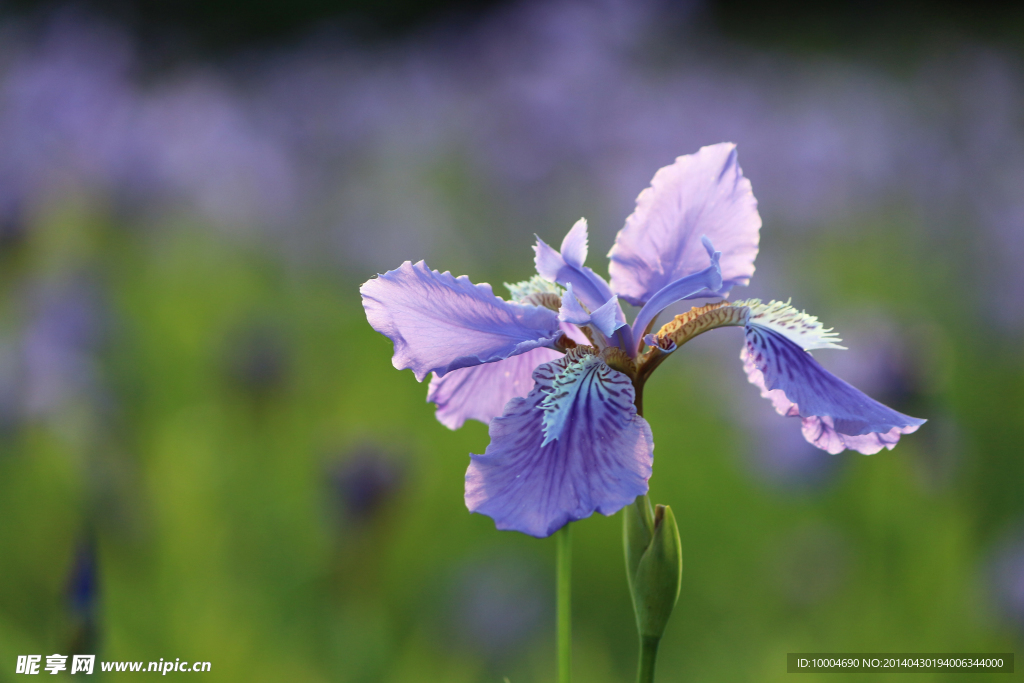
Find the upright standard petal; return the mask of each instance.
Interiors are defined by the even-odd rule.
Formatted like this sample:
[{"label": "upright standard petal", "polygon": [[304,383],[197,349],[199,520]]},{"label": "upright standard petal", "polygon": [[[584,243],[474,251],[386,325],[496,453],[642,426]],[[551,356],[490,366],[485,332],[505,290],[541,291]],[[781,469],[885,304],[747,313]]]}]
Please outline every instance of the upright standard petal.
[{"label": "upright standard petal", "polygon": [[423,261],[413,264],[407,261],[398,268],[364,283],[360,289],[367,318],[372,327],[394,342],[393,366],[399,369],[412,368],[418,382],[433,371],[440,376],[457,369],[504,359],[540,347],[550,346],[562,335],[556,313],[544,307],[507,302],[495,296],[488,284],[473,285],[466,276],[454,277],[448,272],[442,273],[428,268]]},{"label": "upright standard petal", "polygon": [[494,518],[497,528],[514,530],[538,537],[546,537],[569,522],[587,517],[596,510],[609,516],[647,492],[653,457],[653,440],[649,424],[635,412],[633,388],[627,376],[608,367],[599,357],[573,350],[563,358],[543,365],[534,372],[534,389],[524,398],[514,398],[490,425],[491,442],[483,455],[472,454],[466,477],[465,499],[468,509]]},{"label": "upright standard petal", "polygon": [[827,371],[802,347],[774,329],[749,323],[746,328],[746,345],[741,354],[748,380],[760,389],[763,397],[770,399],[778,413],[785,416],[802,418],[802,430],[805,438],[815,446],[834,454],[848,448],[867,454],[876,453],[884,447],[892,450],[901,435],[914,432],[925,420],[904,415],[876,401]]},{"label": "upright standard petal", "polygon": [[587,254],[587,222],[582,217],[571,229],[563,240],[560,253],[538,238],[535,247],[535,263],[538,274],[550,281],[567,287],[571,284],[580,300],[592,312],[612,298],[612,292],[605,280],[584,264]]},{"label": "upright standard petal", "polygon": [[631,304],[641,305],[670,283],[703,270],[708,262],[700,239],[706,235],[722,253],[721,271],[725,293],[733,286],[747,284],[754,271],[754,261],[757,255],[761,222],[749,180],[744,177],[737,162],[735,144],[721,143],[701,148],[696,154],[677,157],[675,163],[658,170],[650,186],[639,195],[635,209],[618,235],[610,254],[611,289]]}]

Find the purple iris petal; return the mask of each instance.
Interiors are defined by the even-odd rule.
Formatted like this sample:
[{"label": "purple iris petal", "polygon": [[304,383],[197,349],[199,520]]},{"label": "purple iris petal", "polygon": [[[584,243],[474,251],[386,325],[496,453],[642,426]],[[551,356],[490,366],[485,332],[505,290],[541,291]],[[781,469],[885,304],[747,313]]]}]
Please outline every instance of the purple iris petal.
[{"label": "purple iris petal", "polygon": [[473,285],[466,276],[454,277],[448,272],[442,273],[429,269],[422,260],[414,265],[407,261],[398,268],[364,283],[360,289],[367,318],[372,327],[394,342],[393,366],[399,369],[411,368],[419,382],[432,371],[442,376],[453,370],[503,359],[551,344],[562,335],[555,312],[541,307],[504,301],[494,295],[489,284]]},{"label": "purple iris petal", "polygon": [[605,280],[584,264],[587,254],[587,224],[585,219],[579,219],[563,240],[560,253],[538,238],[535,247],[535,262],[537,273],[546,279],[566,287],[571,284],[580,300],[592,312],[613,297],[612,292]]},{"label": "purple iris petal", "polygon": [[541,364],[555,360],[563,355],[559,352],[544,348],[537,348],[522,354],[492,363],[458,369],[442,377],[432,376],[426,401],[437,404],[436,417],[441,423],[452,430],[459,429],[467,419],[474,419],[486,424],[501,414],[504,407],[512,398],[526,396],[533,387],[533,371]]},{"label": "purple iris petal", "polygon": [[571,284],[568,284],[562,298],[562,302],[559,312],[559,319],[565,323],[570,323],[580,326],[588,325],[602,334],[607,344],[617,346],[627,352],[632,354],[636,346],[633,341],[631,332],[617,297],[613,296],[606,302],[591,313],[587,312],[580,303]]},{"label": "purple iris petal", "polygon": [[702,270],[707,262],[700,241],[705,234],[722,251],[721,272],[726,293],[733,285],[746,285],[754,271],[754,261],[757,254],[761,221],[749,181],[743,175],[736,158],[735,144],[722,143],[701,148],[696,154],[678,157],[674,164],[660,169],[655,175],[650,186],[639,195],[635,209],[618,235],[609,256],[612,290],[631,304],[641,305],[670,283]]},{"label": "purple iris petal", "polygon": [[913,432],[926,421],[904,415],[872,399],[852,386],[828,372],[804,349],[776,331],[758,325],[748,325],[746,329],[746,345],[741,355],[750,382],[759,387],[763,396],[770,399],[778,413],[785,416],[801,418],[804,437],[815,446],[834,454],[848,448],[867,454],[876,453],[884,447],[892,449],[901,435]]},{"label": "purple iris petal", "polygon": [[[628,333],[628,326],[617,297],[614,296],[592,312],[591,319],[592,323],[606,336],[610,338],[614,337],[617,331],[625,327]],[[628,346],[623,349],[628,351]]]},{"label": "purple iris petal", "polygon": [[577,325],[585,325],[591,323],[591,316],[578,300],[573,287],[569,282],[561,299],[561,305],[558,316],[560,321]]},{"label": "purple iris petal", "polygon": [[[513,398],[526,396],[534,385],[533,372],[539,365],[562,357],[562,353],[546,348],[537,348],[522,354],[491,363],[454,370],[443,377],[433,376],[428,389],[427,401],[437,404],[435,416],[444,425],[453,430],[460,428],[467,419],[474,419],[486,424],[501,414],[506,403]],[[563,324],[561,328],[564,334],[579,344],[589,344],[587,338],[573,325]]]},{"label": "purple iris petal", "polygon": [[697,294],[702,293],[711,297],[722,288],[722,279],[720,265],[721,252],[716,251],[708,238],[703,236],[702,242],[712,263],[703,270],[675,281],[664,287],[651,297],[638,314],[632,326],[632,337],[639,342],[647,327],[656,316],[669,305]]},{"label": "purple iris petal", "polygon": [[490,423],[491,442],[483,455],[472,454],[466,477],[465,499],[468,509],[494,518],[497,528],[515,530],[537,537],[546,537],[569,522],[587,517],[596,510],[609,516],[647,492],[653,457],[653,437],[648,423],[635,413],[633,388],[627,376],[612,369],[596,356],[577,356],[573,353],[537,368],[534,374],[535,386],[528,396],[511,400],[502,415]]},{"label": "purple iris petal", "polygon": [[573,226],[563,239],[560,250],[560,254],[566,264],[575,269],[583,269],[588,253],[588,233],[586,220],[581,218]]}]

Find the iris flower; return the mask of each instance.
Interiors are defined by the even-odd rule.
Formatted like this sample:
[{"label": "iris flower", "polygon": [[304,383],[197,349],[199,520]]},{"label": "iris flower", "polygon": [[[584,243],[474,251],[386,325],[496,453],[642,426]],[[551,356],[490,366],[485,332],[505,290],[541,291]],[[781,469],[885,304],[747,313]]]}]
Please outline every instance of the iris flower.
[{"label": "iris flower", "polygon": [[[468,510],[492,517],[497,526],[542,538],[597,511],[609,516],[648,492],[654,445],[651,429],[642,415],[642,388],[653,370],[688,340],[713,328],[743,326],[746,340],[740,356],[748,378],[783,416],[799,418],[805,439],[833,455],[847,448],[867,454],[893,448],[901,435],[915,431],[924,421],[891,410],[825,370],[808,351],[839,347],[835,333],[787,303],[725,300],[731,288],[748,283],[754,271],[761,221],[751,187],[737,163],[735,145],[724,143],[702,148],[657,171],[610,250],[609,282],[585,265],[588,248],[586,220],[577,221],[556,250],[538,238],[535,249],[536,277],[509,287],[510,300],[497,297],[489,286],[429,269],[423,261],[410,262],[364,283],[360,290],[369,324],[394,343],[393,366],[412,370],[418,382],[431,377],[428,396],[441,423],[455,430],[470,418],[489,423],[490,443],[483,454],[471,454],[464,495]],[[682,313],[652,333],[657,314],[680,300],[713,297],[723,300]],[[641,308],[632,323],[627,322],[620,300]]]}]

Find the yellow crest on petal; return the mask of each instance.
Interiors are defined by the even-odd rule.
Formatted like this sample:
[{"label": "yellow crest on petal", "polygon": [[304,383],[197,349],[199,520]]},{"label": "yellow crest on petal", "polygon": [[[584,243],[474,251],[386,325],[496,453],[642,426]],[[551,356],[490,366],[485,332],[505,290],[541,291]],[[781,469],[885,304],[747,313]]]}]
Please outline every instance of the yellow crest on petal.
[{"label": "yellow crest on petal", "polygon": [[638,380],[642,383],[660,364],[674,350],[696,336],[711,329],[726,326],[742,326],[746,324],[750,310],[745,306],[738,306],[727,301],[722,301],[699,307],[693,307],[690,311],[680,314],[660,328],[650,341],[654,342],[636,361]]},{"label": "yellow crest on petal", "polygon": [[708,330],[724,326],[743,326],[747,323],[748,309],[742,305],[723,301],[700,307],[694,307],[689,311],[676,316],[673,320],[663,325],[655,335],[657,345],[664,350],[670,348],[673,344],[678,347],[698,335]]}]

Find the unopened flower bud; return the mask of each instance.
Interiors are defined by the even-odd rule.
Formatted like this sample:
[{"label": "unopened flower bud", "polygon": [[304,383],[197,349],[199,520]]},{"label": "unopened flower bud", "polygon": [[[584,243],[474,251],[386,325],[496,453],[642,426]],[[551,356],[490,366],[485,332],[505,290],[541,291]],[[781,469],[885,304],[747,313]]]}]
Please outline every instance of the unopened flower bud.
[{"label": "unopened flower bud", "polygon": [[661,638],[680,592],[682,569],[682,551],[677,524],[670,507],[657,505],[653,513],[645,496],[625,509],[624,522],[624,537],[627,571],[639,633],[642,638]]}]

